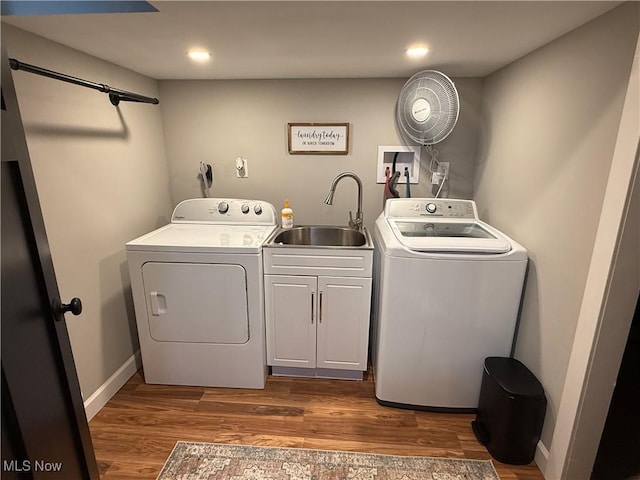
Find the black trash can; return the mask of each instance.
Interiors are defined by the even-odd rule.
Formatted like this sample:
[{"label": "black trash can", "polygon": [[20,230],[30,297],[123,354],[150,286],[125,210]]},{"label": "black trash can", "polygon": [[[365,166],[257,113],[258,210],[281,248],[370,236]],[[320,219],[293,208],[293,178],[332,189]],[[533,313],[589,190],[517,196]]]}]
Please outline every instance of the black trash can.
[{"label": "black trash can", "polygon": [[513,464],[527,464],[533,461],[537,444],[539,440],[546,410],[546,399],[542,385],[534,375],[517,359],[503,357],[487,357],[485,361],[477,415],[471,426],[478,441],[483,444],[494,458],[502,463]]}]

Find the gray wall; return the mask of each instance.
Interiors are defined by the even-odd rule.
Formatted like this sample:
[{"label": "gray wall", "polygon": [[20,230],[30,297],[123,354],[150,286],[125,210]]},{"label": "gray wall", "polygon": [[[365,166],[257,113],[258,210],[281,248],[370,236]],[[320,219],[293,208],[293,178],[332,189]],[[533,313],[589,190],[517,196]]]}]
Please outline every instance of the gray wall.
[{"label": "gray wall", "polygon": [[[384,185],[375,183],[378,145],[404,145],[395,125],[396,99],[406,79],[337,79],[332,80],[192,81],[160,81],[167,149],[171,181],[171,197],[174,205],[183,199],[202,196],[198,175],[200,161],[213,164],[215,179],[212,196],[262,199],[273,203],[279,211],[285,199],[289,197],[297,224],[346,224],[349,210],[355,210],[355,182],[346,179],[338,186],[333,207],[324,205],[323,201],[333,178],[342,171],[354,171],[363,180],[365,224],[370,227],[382,209]],[[455,79],[461,98],[460,119],[453,133],[437,146],[439,159],[451,162],[451,179],[444,193],[451,197],[471,198],[481,100],[482,80],[474,78]],[[348,122],[351,126],[351,143],[348,155],[289,155],[287,149],[286,127],[288,122]],[[431,196],[432,188],[424,161],[420,176],[420,185],[412,185],[412,195],[417,196]],[[249,163],[249,178],[235,178],[235,160],[237,156],[246,157]],[[404,195],[404,185],[398,190]]]},{"label": "gray wall", "polygon": [[[63,301],[78,295],[83,301],[83,314],[77,317],[67,315],[67,322],[80,383],[85,400],[134,354],[138,347],[124,248],[126,242],[166,222],[170,214],[169,185],[160,106],[122,102],[118,108],[112,106],[106,94],[20,71],[14,71],[13,75],[58,283]],[[10,56],[22,61],[82,78],[151,96],[159,95],[156,81],[23,31],[3,24],[2,39]]]},{"label": "gray wall", "polygon": [[550,445],[579,313],[618,127],[638,33],[638,3],[627,3],[485,78],[482,141],[475,178],[475,197],[483,218],[514,237],[530,250],[530,267],[516,354],[544,384],[549,402],[542,440],[547,449]]}]

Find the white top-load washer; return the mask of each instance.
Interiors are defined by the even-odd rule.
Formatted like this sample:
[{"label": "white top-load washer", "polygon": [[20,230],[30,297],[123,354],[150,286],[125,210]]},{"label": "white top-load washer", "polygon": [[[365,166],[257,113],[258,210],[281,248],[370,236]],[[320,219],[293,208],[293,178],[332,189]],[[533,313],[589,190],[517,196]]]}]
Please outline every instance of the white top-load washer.
[{"label": "white top-load washer", "polygon": [[484,361],[487,356],[509,356],[513,342],[527,262],[527,252],[521,245],[479,219],[475,203],[471,200],[401,198],[387,200],[384,211],[375,222],[374,289],[372,351],[376,397],[379,403],[390,406],[439,411],[474,411],[477,407]]},{"label": "white top-load washer", "polygon": [[264,201],[235,199],[198,198],[183,201],[177,205],[172,215],[171,223],[127,243],[126,248],[145,379],[146,383],[227,387],[264,388],[267,371],[265,347],[262,246],[264,241],[276,228],[276,212],[274,206]]}]

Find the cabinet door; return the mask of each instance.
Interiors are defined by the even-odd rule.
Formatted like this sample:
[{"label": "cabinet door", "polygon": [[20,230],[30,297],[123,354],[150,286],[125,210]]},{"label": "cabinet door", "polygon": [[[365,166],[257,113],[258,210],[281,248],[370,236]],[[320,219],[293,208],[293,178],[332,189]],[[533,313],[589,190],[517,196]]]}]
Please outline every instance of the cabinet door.
[{"label": "cabinet door", "polygon": [[316,277],[301,276],[265,275],[265,307],[267,339],[267,364],[273,366],[281,366],[311,368],[315,368],[316,348],[316,289],[317,281]]},{"label": "cabinet door", "polygon": [[368,337],[369,331],[371,291],[371,279],[354,277],[318,277],[318,286],[317,360],[316,364],[318,368],[324,368],[354,370],[367,370]]}]

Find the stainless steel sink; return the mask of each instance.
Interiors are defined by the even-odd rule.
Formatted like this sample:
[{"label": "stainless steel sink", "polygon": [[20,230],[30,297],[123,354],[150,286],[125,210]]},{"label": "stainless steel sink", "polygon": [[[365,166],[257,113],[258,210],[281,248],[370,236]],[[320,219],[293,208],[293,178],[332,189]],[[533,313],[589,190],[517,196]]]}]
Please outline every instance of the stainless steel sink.
[{"label": "stainless steel sink", "polygon": [[266,245],[273,245],[329,247],[349,247],[372,248],[372,244],[370,236],[365,228],[360,231],[345,227],[329,226],[301,226],[288,229],[280,229],[272,239]]}]

